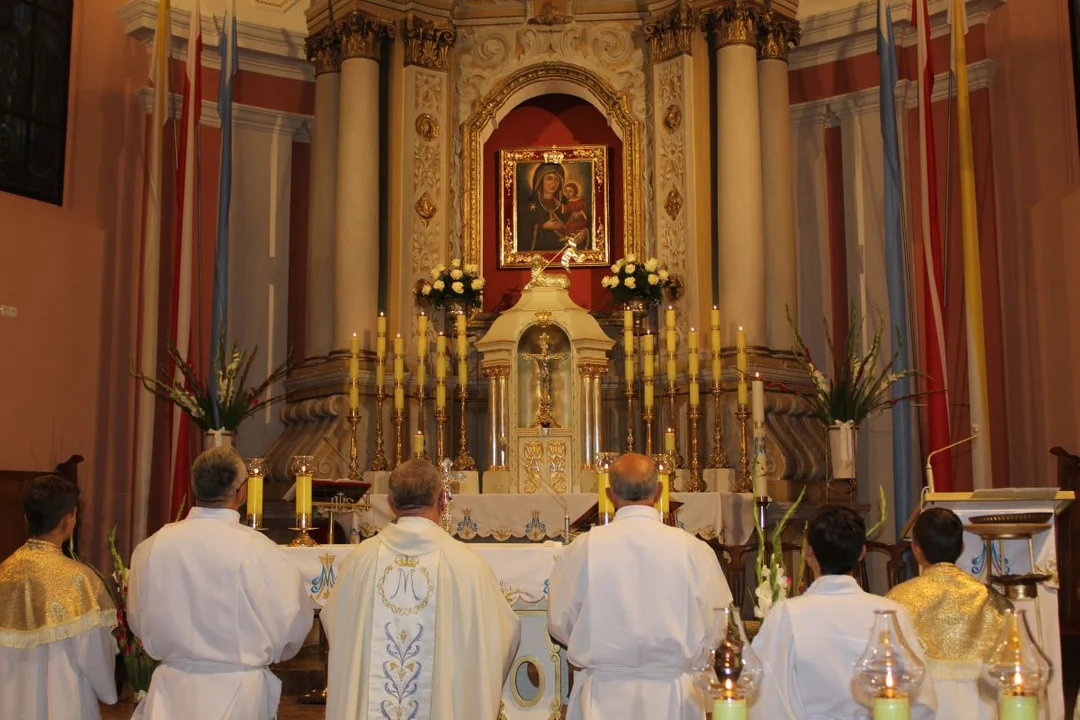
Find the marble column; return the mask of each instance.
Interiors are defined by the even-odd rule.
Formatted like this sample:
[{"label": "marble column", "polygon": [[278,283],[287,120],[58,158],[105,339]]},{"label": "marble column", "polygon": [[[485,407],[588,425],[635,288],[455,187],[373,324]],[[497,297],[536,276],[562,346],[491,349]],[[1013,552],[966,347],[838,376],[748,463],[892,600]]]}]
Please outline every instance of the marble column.
[{"label": "marble column", "polygon": [[767,345],[764,221],[757,57],[757,39],[760,5],[740,0],[731,0],[706,15],[706,26],[712,31],[717,54],[717,200],[719,291],[723,344],[734,345],[738,326],[745,327],[749,346]]},{"label": "marble column", "polygon": [[336,175],[337,180],[334,237],[334,321],[331,348],[345,348],[352,333],[360,334],[362,348],[373,348],[375,344],[375,326],[378,313],[379,259],[379,225],[381,189],[379,184],[380,130],[380,69],[383,41],[394,37],[393,23],[354,11],[340,22],[341,50],[339,129]]},{"label": "marble column", "polygon": [[488,470],[504,471],[509,469],[509,448],[502,443],[509,441],[509,405],[508,382],[511,367],[499,365],[484,368],[482,372],[489,382],[489,403],[488,407],[489,427],[489,445],[491,453],[491,461]]},{"label": "marble column", "polygon": [[309,61],[315,65],[315,110],[311,141],[309,180],[306,330],[305,357],[318,358],[326,356],[333,347],[334,333],[335,202],[336,198],[339,125],[339,102],[341,55],[341,42],[337,27],[328,27],[308,39],[306,50]]},{"label": "marble column", "polygon": [[759,27],[758,68],[759,99],[762,148],[761,156],[764,215],[766,326],[768,345],[774,349],[789,349],[792,335],[787,318],[789,313],[795,321],[798,317],[798,300],[795,199],[789,88],[788,49],[801,38],[798,21],[771,11],[765,14]]}]

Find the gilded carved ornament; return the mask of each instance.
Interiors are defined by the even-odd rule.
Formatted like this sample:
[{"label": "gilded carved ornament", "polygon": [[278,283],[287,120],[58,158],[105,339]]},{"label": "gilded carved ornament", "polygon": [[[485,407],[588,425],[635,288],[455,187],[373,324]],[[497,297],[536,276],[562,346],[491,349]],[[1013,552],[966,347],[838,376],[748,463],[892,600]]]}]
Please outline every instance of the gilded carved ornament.
[{"label": "gilded carved ornament", "polygon": [[663,206],[673,222],[678,216],[683,206],[683,199],[677,188],[672,187]]},{"label": "gilded carved ornament", "polygon": [[416,65],[433,70],[446,71],[449,51],[456,39],[456,32],[451,28],[439,25],[432,21],[419,18],[410,12],[406,14],[404,22],[405,66]]},{"label": "gilded carved ornament", "polygon": [[395,36],[394,26],[391,22],[362,13],[358,11],[354,11],[345,17],[337,27],[340,33],[341,41],[341,55],[343,60],[353,58],[365,58],[380,61],[383,40],[393,40]]},{"label": "gilded carved ornament", "polygon": [[676,105],[672,104],[666,110],[663,121],[664,125],[669,132],[674,132],[681,126],[682,118],[682,113],[680,108]]},{"label": "gilded carved ornament", "polygon": [[339,72],[341,60],[341,41],[338,29],[334,27],[328,27],[311,36],[305,41],[305,49],[307,60],[315,65],[315,75]]},{"label": "gilded carved ornament", "polygon": [[703,16],[702,23],[705,29],[712,32],[717,49],[740,44],[757,47],[758,39],[758,28],[763,11],[759,4],[735,0],[720,6]]},{"label": "gilded carved ornament", "polygon": [[659,63],[683,55],[691,55],[693,34],[697,20],[696,11],[686,2],[681,2],[672,9],[656,16],[654,21],[646,23],[644,29],[654,63]]},{"label": "gilded carved ornament", "polygon": [[607,363],[599,362],[581,361],[578,365],[579,374],[584,378],[601,378],[606,375],[608,368]]},{"label": "gilded carved ornament", "polygon": [[429,113],[422,113],[415,119],[415,128],[417,135],[427,141],[432,141],[438,137],[440,129],[439,120]]},{"label": "gilded carved ornament", "polygon": [[797,20],[787,18],[770,11],[762,16],[759,28],[758,49],[758,59],[777,59],[786,62],[788,58],[788,52],[791,47],[798,45],[801,39],[801,28]]},{"label": "gilded carved ornament", "polygon": [[528,19],[526,24],[535,25],[554,26],[568,24],[574,19],[570,16],[562,13],[560,8],[553,2],[547,0],[536,14]]},{"label": "gilded carved ornament", "polygon": [[437,207],[432,200],[429,194],[426,191],[416,202],[414,208],[419,217],[426,228],[435,215],[437,211]]},{"label": "gilded carved ornament", "polygon": [[492,378],[502,378],[510,376],[510,365],[494,365],[482,368],[482,373],[485,377]]}]

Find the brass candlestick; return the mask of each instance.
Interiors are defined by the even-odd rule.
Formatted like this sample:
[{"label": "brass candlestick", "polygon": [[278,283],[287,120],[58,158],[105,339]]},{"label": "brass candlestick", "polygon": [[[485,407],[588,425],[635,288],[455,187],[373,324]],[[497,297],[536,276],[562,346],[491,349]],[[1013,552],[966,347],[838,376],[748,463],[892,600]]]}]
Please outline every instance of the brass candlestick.
[{"label": "brass candlestick", "polygon": [[712,452],[709,458],[707,468],[725,469],[730,467],[730,461],[724,445],[723,418],[721,398],[722,394],[722,386],[719,378],[714,378],[712,393],[713,397],[714,411],[713,444]]},{"label": "brass candlestick", "polygon": [[643,412],[643,417],[645,425],[645,454],[651,456],[653,453],[653,434],[652,429],[655,412],[652,407],[646,407]]},{"label": "brass candlestick", "polygon": [[445,407],[437,407],[435,411],[436,431],[436,456],[438,460],[444,458],[444,426],[446,421],[447,415]]},{"label": "brass candlestick", "polygon": [[[699,492],[703,490],[699,457],[699,449],[698,426],[700,415],[700,411],[699,406],[691,405],[689,409],[688,415],[690,426],[690,456],[689,460],[690,480],[686,489],[688,492]],[[690,382],[695,382],[693,377]]]},{"label": "brass candlestick", "polygon": [[[376,388],[376,396],[375,438],[374,442],[375,446],[374,454],[369,470],[374,471],[385,471],[389,469],[388,461],[384,452],[383,423],[383,405],[386,395],[383,385],[379,383]],[[380,368],[384,366],[385,358],[378,358],[377,363]]]},{"label": "brass candlestick", "polygon": [[[425,430],[425,415],[424,410],[426,398],[426,382],[421,382],[420,378],[422,374],[421,371],[425,363],[422,355],[418,360],[418,385],[417,394],[418,406],[417,429],[422,432]],[[426,450],[426,440],[422,446],[422,451],[419,457],[426,460],[429,459]]]},{"label": "brass candlestick", "polygon": [[735,485],[735,492],[743,493],[752,491],[752,482],[749,467],[749,424],[750,412],[747,404],[739,403],[736,415],[740,428],[740,449],[739,470]]},{"label": "brass candlestick", "polygon": [[674,454],[671,456],[672,470],[685,469],[685,460],[680,451],[677,437],[678,431],[678,423],[675,412],[676,408],[676,378],[673,377],[669,379],[668,395],[669,415],[669,428],[676,437]]},{"label": "brass candlestick", "polygon": [[460,426],[459,435],[459,450],[452,469],[459,472],[472,471],[476,469],[476,464],[469,451],[468,444],[466,414],[466,406],[468,393],[466,384],[459,384],[457,393],[460,403],[460,415],[459,422]]},{"label": "brass candlestick", "polygon": [[627,448],[626,452],[634,452],[634,424],[633,409],[634,389],[633,382],[627,382],[625,391],[627,403],[628,416],[627,417]]},{"label": "brass candlestick", "polygon": [[[359,480],[361,477],[358,461],[358,448],[356,432],[356,428],[360,421],[359,410],[355,408],[350,408],[347,418],[350,429],[350,434],[349,469],[348,476],[350,480]],[[358,380],[353,382],[358,384]]]},{"label": "brass candlestick", "polygon": [[395,409],[394,413],[395,439],[394,468],[403,463],[403,437],[404,421],[405,417],[403,409]]},{"label": "brass candlestick", "polygon": [[[296,478],[297,505],[299,510],[296,514],[296,525],[290,529],[296,532],[289,547],[313,547],[318,545],[308,532],[313,529],[310,498],[312,475],[315,468],[314,457],[309,455],[298,455],[293,458],[291,470]],[[307,496],[307,502],[303,502],[302,488],[306,488]]]}]

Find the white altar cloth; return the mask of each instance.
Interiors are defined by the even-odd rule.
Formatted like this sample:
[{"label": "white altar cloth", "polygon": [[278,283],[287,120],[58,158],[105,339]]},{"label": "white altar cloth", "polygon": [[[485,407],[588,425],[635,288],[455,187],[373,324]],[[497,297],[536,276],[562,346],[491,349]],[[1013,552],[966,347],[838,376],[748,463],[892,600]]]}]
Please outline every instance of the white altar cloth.
[{"label": "white altar cloth", "polygon": [[[565,514],[559,502],[549,494],[485,494],[456,494],[451,505],[454,537],[467,541],[481,539],[502,542],[525,539],[529,541],[562,540]],[[672,493],[673,500],[684,503],[675,514],[680,527],[705,540],[720,538],[723,542],[737,544],[746,542],[753,530],[754,502],[750,494],[716,493]],[[368,495],[364,498],[358,511],[334,516],[354,543],[372,536],[392,520],[385,495]],[[597,501],[594,494],[569,494],[565,496],[568,506],[571,523],[582,515]]]},{"label": "white altar cloth", "polygon": [[[478,543],[471,546],[492,568],[504,594],[522,620],[521,643],[503,691],[503,716],[508,720],[545,720],[562,706],[568,695],[568,670],[564,651],[548,636],[546,624],[548,579],[563,545],[555,542],[521,544],[502,544]],[[337,573],[344,556],[355,547],[351,545],[325,545],[314,547],[281,547],[283,551],[299,570],[312,600],[317,607],[322,607],[330,597],[338,578]],[[529,688],[528,677],[530,670],[539,680],[538,687]],[[530,688],[536,696],[529,697]]]}]

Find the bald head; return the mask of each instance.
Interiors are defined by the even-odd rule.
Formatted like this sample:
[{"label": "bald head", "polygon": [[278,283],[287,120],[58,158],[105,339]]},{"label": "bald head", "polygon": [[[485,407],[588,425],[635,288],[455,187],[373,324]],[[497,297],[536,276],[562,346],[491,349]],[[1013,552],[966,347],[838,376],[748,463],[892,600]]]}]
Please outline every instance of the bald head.
[{"label": "bald head", "polygon": [[612,464],[609,471],[611,496],[616,507],[629,504],[653,504],[659,491],[657,468],[651,459],[644,455],[633,453],[629,453],[621,456]]}]

